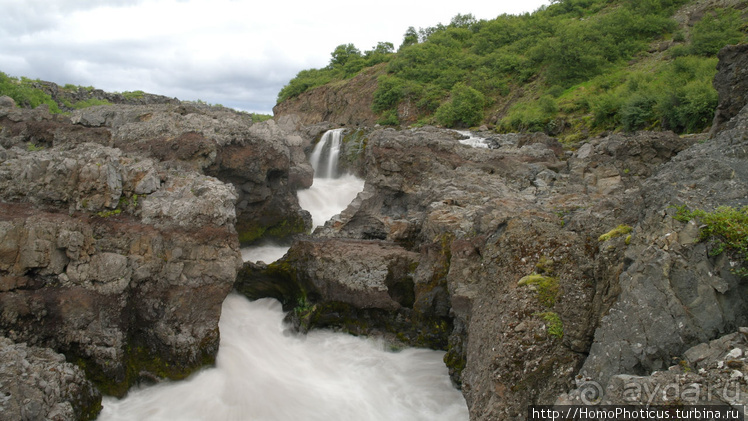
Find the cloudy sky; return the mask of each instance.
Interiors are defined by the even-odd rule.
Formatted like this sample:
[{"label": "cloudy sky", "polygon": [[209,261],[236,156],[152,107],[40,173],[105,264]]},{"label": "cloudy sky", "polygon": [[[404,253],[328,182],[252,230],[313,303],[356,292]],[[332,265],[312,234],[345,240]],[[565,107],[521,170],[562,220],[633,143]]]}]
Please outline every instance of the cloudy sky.
[{"label": "cloudy sky", "polygon": [[429,1],[379,0],[365,3],[339,0],[304,1],[290,0],[0,0],[0,71],[13,76],[24,76],[65,84],[92,86],[112,92],[140,90],[186,100],[201,100],[252,112],[271,113],[279,90],[302,69],[326,67],[335,46],[352,42],[361,52],[371,49],[379,42],[391,42],[397,49],[409,25],[417,28],[449,23],[453,15],[472,13],[477,19],[491,19],[503,13],[515,14],[534,11],[549,0],[433,0]]}]

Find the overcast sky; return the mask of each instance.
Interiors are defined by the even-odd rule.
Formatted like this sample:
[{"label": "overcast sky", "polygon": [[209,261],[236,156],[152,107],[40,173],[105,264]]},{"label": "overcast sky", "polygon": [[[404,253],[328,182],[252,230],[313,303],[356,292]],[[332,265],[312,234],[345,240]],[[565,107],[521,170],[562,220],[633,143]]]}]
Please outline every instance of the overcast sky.
[{"label": "overcast sky", "polygon": [[477,19],[491,19],[504,13],[514,14],[534,11],[549,0],[433,0],[429,1],[379,0],[365,3],[339,0],[328,1],[242,0],[0,0],[0,71],[13,76],[25,76],[59,83],[91,86],[112,92],[141,90],[186,100],[201,100],[247,111],[271,114],[279,90],[302,69],[326,67],[335,46],[352,43],[361,51],[370,50],[379,42],[391,42],[397,49],[409,25],[417,28],[449,23],[453,15],[472,13]]}]

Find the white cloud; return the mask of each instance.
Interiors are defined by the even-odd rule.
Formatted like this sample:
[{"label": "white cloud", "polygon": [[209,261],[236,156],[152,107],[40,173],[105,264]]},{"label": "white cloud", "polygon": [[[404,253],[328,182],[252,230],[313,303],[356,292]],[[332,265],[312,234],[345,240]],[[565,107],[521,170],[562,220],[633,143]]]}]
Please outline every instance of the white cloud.
[{"label": "white cloud", "polygon": [[0,71],[15,75],[96,87],[110,91],[141,90],[188,100],[198,99],[258,112],[270,112],[278,91],[302,69],[326,66],[334,49],[339,44],[353,43],[362,51],[370,49],[380,42],[392,42],[397,48],[408,26],[425,27],[447,22],[458,13],[471,13],[480,19],[490,19],[502,14],[536,10],[548,0],[508,1],[465,0],[460,2],[435,0],[427,4],[389,0],[363,5],[341,0],[320,2],[298,1],[203,0],[44,0],[0,0]]}]

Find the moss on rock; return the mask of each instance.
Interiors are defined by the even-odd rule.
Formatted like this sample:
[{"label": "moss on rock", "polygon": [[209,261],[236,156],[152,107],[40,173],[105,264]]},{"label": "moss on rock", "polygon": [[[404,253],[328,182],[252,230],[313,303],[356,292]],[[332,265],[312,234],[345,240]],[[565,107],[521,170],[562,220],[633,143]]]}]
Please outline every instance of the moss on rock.
[{"label": "moss on rock", "polygon": [[247,245],[263,240],[286,240],[293,235],[306,233],[310,230],[307,222],[300,215],[296,215],[291,218],[282,221],[273,225],[263,225],[259,222],[255,221],[248,223],[241,223],[237,224],[237,228],[240,244]]},{"label": "moss on rock", "polygon": [[537,296],[540,303],[547,307],[551,307],[555,304],[559,291],[559,282],[558,278],[537,273],[533,273],[520,279],[518,283],[519,286],[528,286],[532,289],[537,292]]},{"label": "moss on rock", "polygon": [[600,242],[604,242],[614,238],[622,236],[630,233],[634,230],[630,225],[622,224],[604,234],[599,237],[598,240]]}]

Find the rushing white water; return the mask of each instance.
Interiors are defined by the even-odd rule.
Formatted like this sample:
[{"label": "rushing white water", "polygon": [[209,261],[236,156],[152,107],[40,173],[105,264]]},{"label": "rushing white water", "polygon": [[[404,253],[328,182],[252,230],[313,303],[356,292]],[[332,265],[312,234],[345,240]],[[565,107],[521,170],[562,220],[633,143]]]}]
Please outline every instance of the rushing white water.
[{"label": "rushing white water", "polygon": [[[399,352],[387,352],[382,342],[328,331],[313,331],[304,336],[289,333],[283,324],[281,304],[271,298],[251,302],[233,293],[224,301],[219,326],[221,338],[215,367],[204,370],[186,380],[133,389],[125,399],[105,398],[99,421],[164,421],[169,420],[204,421],[290,421],[294,420],[327,421],[420,421],[463,421],[469,418],[464,396],[452,386],[443,361],[443,352],[420,349],[406,349]],[[317,173],[312,188],[298,192],[300,205],[312,214],[315,226],[320,225],[345,208],[363,188],[364,181],[354,176],[322,177]],[[271,263],[284,255],[289,247],[268,244],[241,249],[244,261]],[[321,154],[316,159],[329,169],[328,160]],[[326,174],[337,174],[336,168]]]},{"label": "rushing white water", "polygon": [[364,184],[364,180],[349,174],[334,178],[315,178],[312,186],[308,189],[298,191],[297,194],[300,206],[311,213],[314,227],[321,226],[328,220],[345,209],[363,188]]},{"label": "rushing white water", "polygon": [[442,358],[443,352],[419,349],[408,349],[398,352],[387,352],[381,342],[325,331],[314,331],[304,336],[289,334],[282,323],[283,314],[279,303],[268,298],[251,302],[240,296],[232,294],[224,302],[220,324],[221,342],[215,368],[205,370],[184,381],[133,390],[125,400],[106,398],[100,421],[149,420],[241,420],[286,421],[297,420],[418,421],[452,421],[469,419],[462,394],[451,386]]},{"label": "rushing white water", "polygon": [[340,128],[327,131],[323,135],[320,140],[314,148],[310,157],[310,163],[315,171],[315,178],[337,178],[338,174],[338,163],[343,134],[344,129]]},{"label": "rushing white water", "polygon": [[281,258],[288,251],[289,247],[270,243],[267,244],[259,245],[243,248],[241,250],[243,261],[260,262],[271,263]]},{"label": "rushing white water", "polygon": [[489,147],[486,139],[477,136],[472,132],[468,130],[455,130],[460,134],[469,138],[465,139],[460,139],[459,142],[466,145],[474,147],[483,148],[487,148]]}]

